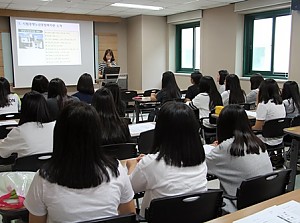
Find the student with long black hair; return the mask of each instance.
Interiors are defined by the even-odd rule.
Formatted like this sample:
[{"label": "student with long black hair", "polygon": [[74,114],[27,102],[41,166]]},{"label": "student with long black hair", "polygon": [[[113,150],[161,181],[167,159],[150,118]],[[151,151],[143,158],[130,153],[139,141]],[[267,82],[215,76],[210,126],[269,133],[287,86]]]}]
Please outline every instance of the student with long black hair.
[{"label": "student with long black hair", "polygon": [[220,94],[222,94],[225,90],[225,80],[227,75],[229,75],[229,72],[226,70],[219,70],[217,76],[218,89]]},{"label": "student with long black hair", "polygon": [[158,101],[162,103],[162,104],[166,102],[167,101],[179,99],[181,98],[181,95],[180,90],[178,86],[173,72],[169,71],[165,72],[164,72],[162,76],[162,89],[157,93],[151,93],[151,100],[154,101]]},{"label": "student with long black hair", "polygon": [[35,91],[41,93],[47,100],[48,96],[48,90],[49,82],[47,78],[43,75],[41,74],[39,74],[35,76],[32,81],[31,91]]},{"label": "student with long black hair", "polygon": [[32,182],[24,203],[25,207],[30,211],[29,222],[79,222],[108,217],[123,214],[135,213],[135,209],[133,199],[134,194],[127,174],[124,170],[119,161],[106,157],[101,147],[101,132],[103,128],[100,123],[99,117],[96,110],[91,106],[82,102],[74,102],[65,106],[57,119],[54,130],[53,153],[52,157],[36,174]]},{"label": "student with long black hair", "polygon": [[127,161],[127,165],[129,172],[132,185],[135,192],[145,191],[145,195],[143,199],[141,210],[141,215],[144,215],[145,208],[149,206],[151,200],[160,197],[199,192],[207,190],[206,186],[207,182],[206,178],[207,170],[204,151],[198,131],[198,125],[193,110],[183,103],[171,101],[164,104],[159,111],[155,129],[154,138],[153,151],[149,154],[137,159]]},{"label": "student with long black hair", "polygon": [[203,76],[202,73],[197,70],[195,70],[195,71],[191,73],[191,81],[192,85],[188,87],[185,97],[185,102],[190,101],[196,97],[200,92],[199,84],[200,80],[202,77]]},{"label": "student with long black hair", "polygon": [[[200,81],[199,84],[200,93],[188,104],[194,109],[199,109],[199,119],[206,117],[209,117],[209,115],[213,109],[217,106],[221,106],[223,105],[221,96],[218,90],[212,77],[210,76],[203,76]],[[204,126],[209,127],[207,128],[215,127],[214,125],[210,124],[208,119],[204,119],[203,122]]]},{"label": "student with long black hair", "polygon": [[7,79],[3,77],[0,77],[0,114],[13,113],[18,113],[20,110],[21,106],[21,102],[19,96],[16,94],[11,92],[10,87],[10,85]]},{"label": "student with long black hair", "polygon": [[109,89],[105,87],[96,91],[92,99],[92,106],[97,110],[102,128],[102,132],[100,136],[102,140],[103,145],[113,144],[120,143],[127,143],[131,141],[131,138],[128,126],[125,121],[119,115],[116,109],[114,102],[113,97]]},{"label": "student with long black hair", "polygon": [[114,100],[115,106],[120,117],[125,117],[126,104],[121,98],[121,94],[119,85],[117,83],[109,82],[105,84],[105,88],[109,89],[111,92]]},{"label": "student with long black hair", "polygon": [[[273,171],[270,159],[266,151],[265,144],[252,132],[246,112],[240,105],[232,104],[224,107],[222,110],[218,118],[217,125],[217,138],[216,147],[211,150],[209,154],[206,155],[206,160],[208,168],[208,173],[216,175],[220,181],[221,187],[225,193],[230,195],[235,196],[236,190],[240,185],[243,180],[260,175],[272,172]],[[231,201],[225,200],[226,204],[224,208],[226,212],[232,212],[236,210],[236,204]]]},{"label": "student with long black hair", "polygon": [[247,95],[246,98],[246,102],[252,104],[257,102],[257,98],[259,90],[259,87],[261,83],[264,79],[262,75],[259,73],[254,73],[250,78],[251,88],[250,86],[251,90]]},{"label": "student with long black hair", "polygon": [[230,74],[226,76],[225,86],[225,90],[221,95],[224,107],[225,106],[229,104],[236,104],[245,103],[246,97],[246,95],[244,91],[241,87],[239,78],[237,75],[233,74]]},{"label": "student with long black hair", "polygon": [[286,117],[289,118],[294,118],[294,117],[299,115],[300,107],[300,99],[299,88],[297,82],[293,81],[286,81],[283,86],[281,95],[283,100],[283,103],[285,107],[286,113]]}]

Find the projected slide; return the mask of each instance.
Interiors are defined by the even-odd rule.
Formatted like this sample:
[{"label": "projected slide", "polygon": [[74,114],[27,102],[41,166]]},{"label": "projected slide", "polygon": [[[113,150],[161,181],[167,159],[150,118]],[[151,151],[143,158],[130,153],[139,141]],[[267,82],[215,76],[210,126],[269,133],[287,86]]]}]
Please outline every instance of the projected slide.
[{"label": "projected slide", "polygon": [[80,23],[71,23],[49,22],[43,21],[21,20],[15,20],[15,24],[17,37],[17,48],[18,66],[29,66],[64,65],[81,65],[81,56],[80,33]]}]

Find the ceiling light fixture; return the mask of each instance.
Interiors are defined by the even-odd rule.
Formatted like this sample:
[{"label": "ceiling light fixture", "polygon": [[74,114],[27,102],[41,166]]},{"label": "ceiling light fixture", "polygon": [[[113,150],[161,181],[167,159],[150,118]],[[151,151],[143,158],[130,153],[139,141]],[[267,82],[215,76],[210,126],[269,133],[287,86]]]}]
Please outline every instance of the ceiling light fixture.
[{"label": "ceiling light fixture", "polygon": [[154,6],[140,5],[134,4],[118,3],[115,3],[111,4],[111,6],[122,7],[130,8],[141,9],[156,10],[161,10],[164,8],[162,7]]}]

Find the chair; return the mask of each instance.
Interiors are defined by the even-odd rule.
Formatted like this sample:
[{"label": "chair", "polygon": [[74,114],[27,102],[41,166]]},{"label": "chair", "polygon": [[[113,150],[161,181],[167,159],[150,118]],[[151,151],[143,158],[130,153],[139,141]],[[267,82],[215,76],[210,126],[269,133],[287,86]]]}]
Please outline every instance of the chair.
[{"label": "chair", "polygon": [[12,171],[30,171],[35,172],[47,161],[51,158],[52,154],[50,151],[49,153],[45,153],[30,155],[24,156],[16,159],[14,164],[12,166]]},{"label": "chair", "polygon": [[238,104],[240,105],[246,110],[254,110],[256,106],[255,103],[242,103]]},{"label": "chair", "polygon": [[135,107],[135,106],[133,98],[137,96],[137,91],[133,90],[122,90],[121,93],[121,98],[126,104],[125,114],[129,115],[131,112],[133,115],[133,119],[134,121]]},{"label": "chair", "polygon": [[79,223],[136,223],[136,215],[134,214],[128,214],[126,215],[122,215],[110,217],[99,219],[87,221],[81,222]]},{"label": "chair", "polygon": [[241,184],[236,193],[235,197],[227,195],[224,195],[224,198],[237,201],[237,209],[239,210],[258,203],[283,194],[285,193],[290,180],[291,169],[284,169],[277,171],[263,175],[244,180]]},{"label": "chair", "polygon": [[101,147],[108,156],[115,158],[119,160],[123,160],[137,157],[137,153],[136,144],[134,143],[118,143],[120,144],[115,144],[105,145]]},{"label": "chair", "polygon": [[[265,121],[265,122],[262,129],[262,136],[266,138],[272,138],[283,137],[285,134],[283,130],[284,128],[289,127],[289,120],[285,118],[279,118],[281,119],[276,119]],[[282,155],[285,155],[284,144],[283,142],[276,145],[271,145],[273,146],[266,144],[266,145],[272,164],[274,168],[281,168],[285,161]]]},{"label": "chair", "polygon": [[7,120],[21,119],[20,118],[20,113],[7,113],[5,114],[0,114],[0,121]]},{"label": "chair", "polygon": [[204,117],[199,120],[200,122],[200,133],[206,144],[210,144],[214,142],[216,140],[216,136],[217,132],[216,134],[217,127],[213,128],[209,128],[204,125],[204,121],[205,119],[210,120],[210,117]]},{"label": "chair", "polygon": [[204,222],[215,218],[221,215],[222,197],[223,190],[208,190],[208,191],[190,194],[174,196],[154,199],[152,200],[148,209],[146,209],[146,221],[150,223],[158,223],[165,222],[180,223],[184,222],[185,223]]},{"label": "chair", "polygon": [[8,125],[4,124],[6,125],[0,125],[0,139],[4,139],[12,129],[13,128],[18,126],[18,124],[6,124]]},{"label": "chair", "polygon": [[[145,114],[149,113],[148,114],[152,112],[159,106],[160,106],[160,102],[148,102],[144,103],[140,103],[139,106],[140,112],[141,114]],[[149,90],[145,90],[143,94],[143,97],[150,97],[152,93],[156,93],[160,91],[159,89],[147,89]],[[141,115],[142,120],[143,122],[143,115]]]},{"label": "chair", "polygon": [[140,154],[148,154],[151,150],[153,146],[154,134],[154,129],[153,129],[141,133],[138,139],[138,149]]}]

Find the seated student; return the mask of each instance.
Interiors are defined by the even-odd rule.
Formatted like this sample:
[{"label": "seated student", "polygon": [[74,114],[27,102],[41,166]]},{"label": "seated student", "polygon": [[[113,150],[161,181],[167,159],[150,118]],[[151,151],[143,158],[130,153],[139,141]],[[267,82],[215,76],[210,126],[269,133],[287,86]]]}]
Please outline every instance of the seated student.
[{"label": "seated student", "polygon": [[36,174],[31,184],[24,203],[25,206],[29,212],[29,222],[79,222],[108,217],[123,214],[135,213],[135,209],[133,199],[134,194],[128,177],[119,161],[107,158],[102,152],[100,135],[103,128],[100,123],[98,115],[95,109],[91,106],[82,102],[75,102],[69,104],[64,107],[56,122],[54,130],[54,136],[53,153],[52,157]]},{"label": "seated student", "polygon": [[236,104],[245,103],[246,97],[244,90],[242,90],[238,76],[234,74],[230,74],[226,76],[225,86],[225,90],[221,95],[224,107],[225,106],[229,104]]},{"label": "seated student", "polygon": [[162,104],[166,102],[167,101],[178,99],[182,98],[181,97],[180,89],[179,88],[176,82],[176,80],[173,72],[169,71],[165,72],[164,72],[162,76],[162,88],[159,92],[155,93],[151,93],[151,100],[161,102]]},{"label": "seated student", "polygon": [[[206,117],[209,117],[209,115],[213,109],[217,106],[221,106],[223,105],[221,96],[217,89],[217,88],[214,81],[212,77],[208,76],[203,76],[200,81],[199,86],[200,92],[189,104],[191,108],[196,109],[194,108],[199,109],[199,119]],[[210,124],[208,119],[204,119],[203,122],[204,126],[208,128],[215,128],[215,125]]]},{"label": "seated student", "polygon": [[[237,188],[238,188],[243,180],[260,175],[269,173],[273,171],[269,156],[266,150],[265,145],[252,131],[245,110],[239,105],[232,104],[224,107],[219,116],[217,124],[217,134],[218,140],[216,143],[216,147],[211,150],[209,154],[206,155],[206,160],[208,168],[208,173],[211,174],[216,175],[220,181],[221,189],[223,189],[226,194],[235,196]],[[225,199],[226,206],[224,208],[225,211],[232,212],[236,210],[236,203]]]},{"label": "seated student", "polygon": [[293,118],[299,115],[300,107],[300,99],[299,88],[297,82],[293,81],[286,81],[283,86],[281,95],[283,100],[283,103],[285,107],[286,113],[286,118]]},{"label": "seated student", "polygon": [[0,156],[4,158],[8,157],[13,153],[17,153],[19,157],[47,152],[52,152],[53,144],[53,130],[55,122],[51,122],[50,116],[48,110],[46,100],[42,94],[33,91],[25,94],[23,98],[21,109],[21,115],[18,127],[13,128],[9,133],[6,138],[0,141]]},{"label": "seated student", "polygon": [[[282,99],[280,95],[280,90],[276,81],[272,79],[266,79],[260,84],[258,96],[258,103],[256,111],[256,120],[255,125],[251,127],[254,130],[262,130],[263,124],[264,126],[265,121],[281,118],[285,118],[286,117],[286,113],[284,105],[282,102]],[[263,142],[270,146],[279,144],[283,141],[283,137],[275,138],[264,138],[263,136],[259,136]]]},{"label": "seated student", "polygon": [[7,79],[3,77],[0,77],[0,114],[13,113],[17,113],[19,112],[21,107],[21,103],[20,99],[18,95],[14,93],[11,93],[10,86],[10,85]]},{"label": "seated student", "polygon": [[104,87],[96,91],[92,99],[92,106],[97,110],[102,128],[102,131],[100,136],[102,140],[102,144],[104,145],[120,143],[127,143],[131,141],[131,138],[128,125],[123,118],[122,120],[117,112],[113,99],[113,97],[109,89]]},{"label": "seated student", "polygon": [[251,87],[251,91],[247,94],[246,99],[246,103],[250,103],[250,104],[258,102],[257,101],[257,97],[259,90],[259,86],[264,79],[262,75],[259,73],[254,73],[250,78]]},{"label": "seated student", "polygon": [[195,115],[192,110],[186,104],[171,101],[164,104],[159,111],[155,129],[153,149],[152,153],[136,159],[128,160],[127,165],[130,178],[135,193],[145,191],[141,209],[141,215],[144,216],[145,212],[145,208],[149,207],[150,201],[153,199],[168,196],[199,192],[208,190],[206,186],[207,182],[206,178],[207,170],[204,151],[198,131],[198,127]]},{"label": "seated student", "polygon": [[59,78],[55,78],[50,81],[48,89],[48,97],[47,102],[50,115],[54,121],[57,117],[60,111],[64,106],[67,102],[74,101],[78,101],[80,100],[76,97],[68,96],[67,93],[67,89],[65,85],[64,81]]},{"label": "seated student", "polygon": [[79,77],[77,85],[77,92],[71,96],[77,97],[80,101],[81,101],[91,104],[91,101],[94,93],[94,89],[93,80],[90,74],[86,73],[84,73]]},{"label": "seated student", "polygon": [[48,97],[48,90],[49,82],[47,78],[45,76],[40,74],[41,75],[37,75],[33,78],[32,82],[31,91],[35,91],[41,93],[45,98],[46,100]]},{"label": "seated student", "polygon": [[195,96],[199,94],[200,92],[199,83],[202,76],[202,72],[201,74],[198,70],[196,70],[192,73],[191,74],[191,81],[192,85],[188,87],[185,97],[185,101],[184,102],[190,101],[195,98]]},{"label": "seated student", "polygon": [[126,104],[121,98],[120,88],[118,84],[117,83],[109,82],[110,83],[106,83],[105,88],[109,89],[111,91],[114,101],[117,111],[120,117],[125,117]]},{"label": "seated student", "polygon": [[219,89],[219,93],[222,94],[225,90],[225,80],[227,75],[229,75],[229,72],[226,70],[219,70],[217,76],[217,82],[219,86],[218,89]]}]

